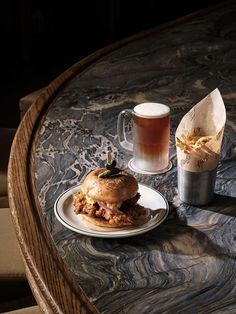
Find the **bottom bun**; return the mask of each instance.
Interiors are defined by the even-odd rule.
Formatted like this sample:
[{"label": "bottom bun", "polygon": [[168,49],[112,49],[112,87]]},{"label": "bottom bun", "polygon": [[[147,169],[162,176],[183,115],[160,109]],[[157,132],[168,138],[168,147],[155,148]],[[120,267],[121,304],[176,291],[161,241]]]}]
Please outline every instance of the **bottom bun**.
[{"label": "bottom bun", "polygon": [[96,226],[108,228],[123,228],[129,226],[134,226],[141,225],[148,221],[148,220],[150,216],[150,209],[145,208],[140,206],[138,215],[139,214],[137,218],[134,222],[135,223],[127,222],[123,222],[123,221],[115,223],[111,223],[103,218],[98,218],[89,216],[84,214],[82,215],[84,220],[85,220],[91,224]]},{"label": "bottom bun", "polygon": [[133,224],[125,222],[113,223],[112,224],[110,223],[106,220],[102,218],[99,218],[91,217],[87,215],[83,215],[83,218],[88,222],[94,225],[102,227],[111,228],[120,228],[128,226],[130,226]]}]

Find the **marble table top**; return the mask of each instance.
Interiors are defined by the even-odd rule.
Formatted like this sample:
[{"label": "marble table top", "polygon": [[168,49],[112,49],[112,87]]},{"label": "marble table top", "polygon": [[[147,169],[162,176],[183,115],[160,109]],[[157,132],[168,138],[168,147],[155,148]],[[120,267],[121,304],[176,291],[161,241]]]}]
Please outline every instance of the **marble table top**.
[{"label": "marble table top", "polygon": [[[45,220],[59,253],[75,278],[100,313],[236,313],[236,305],[236,134],[236,3],[223,9],[199,16],[133,42],[105,56],[69,82],[52,103],[41,128],[36,149],[35,176],[37,191]],[[81,182],[88,172],[93,168],[104,165],[107,148],[111,148],[121,168],[125,168],[132,155],[119,146],[116,130],[117,117],[120,111],[146,101],[164,103],[171,107],[171,131],[170,156],[173,166],[171,170],[161,175],[147,175],[132,173],[140,183],[147,185],[157,190],[165,196],[170,206],[170,213],[166,220],[156,228],[144,234],[132,237],[108,239],[85,236],[67,229],[55,217],[53,208],[56,199],[65,190]],[[181,118],[190,108],[216,88],[220,89],[227,111],[227,118],[219,166],[217,172],[214,201],[206,206],[191,206],[180,202],[178,198],[176,152],[174,141],[174,135]]]}]

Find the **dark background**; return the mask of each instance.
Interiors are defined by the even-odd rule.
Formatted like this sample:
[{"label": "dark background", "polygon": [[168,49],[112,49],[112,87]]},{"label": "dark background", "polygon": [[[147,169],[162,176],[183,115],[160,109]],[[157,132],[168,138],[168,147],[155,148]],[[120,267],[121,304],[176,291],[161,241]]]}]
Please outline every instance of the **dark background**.
[{"label": "dark background", "polygon": [[1,103],[0,127],[17,127],[20,121],[18,102],[21,97],[48,84],[62,72],[85,56],[94,51],[118,40],[150,28],[194,12],[201,9],[215,5],[224,1],[216,0],[169,1],[149,0],[109,0],[85,1],[25,0],[6,0],[1,2],[0,21],[1,47],[1,56],[0,60],[1,74],[0,96]]}]

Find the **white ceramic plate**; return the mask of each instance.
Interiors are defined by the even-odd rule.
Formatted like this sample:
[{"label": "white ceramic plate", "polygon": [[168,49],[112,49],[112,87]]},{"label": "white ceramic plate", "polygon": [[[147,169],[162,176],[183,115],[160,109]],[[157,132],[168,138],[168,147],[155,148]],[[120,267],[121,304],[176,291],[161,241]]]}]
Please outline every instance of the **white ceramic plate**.
[{"label": "white ceramic plate", "polygon": [[139,192],[141,196],[138,203],[146,208],[150,209],[150,215],[148,219],[144,224],[136,226],[129,226],[121,229],[113,228],[105,228],[91,225],[83,219],[82,215],[76,215],[74,212],[72,200],[72,194],[76,192],[80,189],[80,185],[71,188],[62,193],[57,199],[54,206],[54,211],[57,218],[63,225],[69,229],[82,234],[95,237],[109,238],[113,238],[126,237],[138,235],[146,232],[153,229],[162,223],[166,218],[168,214],[169,210],[168,202],[162,194],[155,190],[145,185],[139,184]]}]

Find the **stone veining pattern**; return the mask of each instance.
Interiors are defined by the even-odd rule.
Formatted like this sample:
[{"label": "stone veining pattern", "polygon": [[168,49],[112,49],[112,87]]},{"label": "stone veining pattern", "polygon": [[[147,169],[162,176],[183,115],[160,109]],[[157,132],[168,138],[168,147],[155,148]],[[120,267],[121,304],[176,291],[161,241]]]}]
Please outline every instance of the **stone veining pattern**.
[{"label": "stone veining pattern", "polygon": [[[60,254],[82,288],[101,313],[236,313],[236,307],[236,120],[236,4],[230,7],[194,19],[130,44],[106,56],[68,84],[53,102],[41,129],[36,149],[36,185],[42,210],[48,227]],[[167,198],[171,209],[168,219],[154,230],[140,236],[118,239],[107,239],[87,237],[71,231],[67,229],[57,221],[53,209],[56,198],[65,190],[79,183],[91,169],[104,164],[106,148],[110,147],[118,161],[119,167],[126,168],[131,155],[119,146],[116,131],[117,114],[125,108],[132,108],[143,101],[152,101],[166,104],[171,107],[171,131],[170,158],[174,166],[167,174],[149,176],[133,173],[139,182],[150,186],[158,190]],[[217,87],[221,91],[227,110],[227,119],[220,163],[218,167],[214,201],[209,206],[199,207],[190,206],[179,202],[177,195],[177,183],[176,152],[174,142],[175,130],[181,118],[191,107]]]}]

